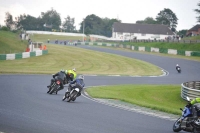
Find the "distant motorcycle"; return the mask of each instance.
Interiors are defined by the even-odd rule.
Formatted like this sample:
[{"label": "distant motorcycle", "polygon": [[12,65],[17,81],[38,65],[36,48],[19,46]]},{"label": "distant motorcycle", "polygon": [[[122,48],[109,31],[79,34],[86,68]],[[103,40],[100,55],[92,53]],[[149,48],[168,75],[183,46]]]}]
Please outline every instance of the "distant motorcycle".
[{"label": "distant motorcycle", "polygon": [[177,69],[178,73],[181,73],[181,68],[179,66]]},{"label": "distant motorcycle", "polygon": [[[195,118],[193,117],[191,108],[190,108],[186,106],[185,107],[184,109],[180,108],[181,111],[182,109],[182,116],[176,120],[176,121],[173,126],[173,130],[174,132],[178,132],[182,130],[187,132],[200,133],[200,117],[199,117],[200,115],[200,104],[198,103],[195,104],[196,106],[193,105],[193,107],[195,107],[197,111],[198,117],[198,118]],[[187,100],[190,101],[189,97],[187,97]]]},{"label": "distant motorcycle", "polygon": [[55,79],[51,86],[50,86],[48,91],[46,92],[50,94],[56,93],[57,95],[57,93],[60,89],[60,83],[61,83],[56,77]]},{"label": "distant motorcycle", "polygon": [[76,89],[72,89],[70,92],[66,91],[65,95],[64,95],[62,100],[65,101],[63,100],[67,99],[67,102],[74,101],[75,101],[78,95],[78,94],[81,90],[78,88],[74,88]]}]

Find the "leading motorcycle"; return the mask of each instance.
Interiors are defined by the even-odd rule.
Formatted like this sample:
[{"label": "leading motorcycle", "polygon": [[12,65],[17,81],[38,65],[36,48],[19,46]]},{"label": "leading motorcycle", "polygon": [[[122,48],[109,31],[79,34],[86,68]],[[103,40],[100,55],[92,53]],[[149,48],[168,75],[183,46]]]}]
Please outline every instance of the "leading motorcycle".
[{"label": "leading motorcycle", "polygon": [[[187,132],[200,133],[200,104],[198,103],[196,103],[195,106],[194,105],[191,107],[196,107],[195,108],[197,112],[198,116],[197,118],[193,117],[192,113],[192,109],[186,105],[183,110],[181,107],[180,109],[182,112],[182,116],[176,120],[176,121],[173,125],[173,130],[174,132],[178,132],[182,130]],[[187,101],[190,101],[190,99],[191,98],[187,97]]]},{"label": "leading motorcycle", "polygon": [[61,81],[56,78],[53,79],[55,79],[49,88],[50,89],[46,92],[50,94],[56,93],[57,95],[57,93],[60,89],[60,87]]}]

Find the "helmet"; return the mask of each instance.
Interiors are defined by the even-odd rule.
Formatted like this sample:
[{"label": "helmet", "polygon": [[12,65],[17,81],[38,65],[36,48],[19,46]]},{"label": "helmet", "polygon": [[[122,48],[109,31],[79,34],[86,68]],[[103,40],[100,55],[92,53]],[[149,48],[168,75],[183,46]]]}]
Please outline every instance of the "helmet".
[{"label": "helmet", "polygon": [[79,77],[77,78],[84,80],[84,76],[83,75],[79,75]]},{"label": "helmet", "polygon": [[71,69],[75,72],[76,72],[76,69],[75,68]]},{"label": "helmet", "polygon": [[175,66],[180,66],[178,64]]},{"label": "helmet", "polygon": [[65,71],[62,69],[59,71],[64,73]]}]

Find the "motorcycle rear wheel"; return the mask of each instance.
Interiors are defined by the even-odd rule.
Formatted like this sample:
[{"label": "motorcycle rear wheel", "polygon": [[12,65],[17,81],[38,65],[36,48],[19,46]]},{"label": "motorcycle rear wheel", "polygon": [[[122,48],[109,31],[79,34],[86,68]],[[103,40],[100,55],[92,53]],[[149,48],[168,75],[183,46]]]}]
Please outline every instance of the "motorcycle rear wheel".
[{"label": "motorcycle rear wheel", "polygon": [[181,121],[180,123],[181,118],[180,118],[178,119],[177,119],[173,126],[173,130],[174,132],[178,132],[182,130],[181,127]]}]

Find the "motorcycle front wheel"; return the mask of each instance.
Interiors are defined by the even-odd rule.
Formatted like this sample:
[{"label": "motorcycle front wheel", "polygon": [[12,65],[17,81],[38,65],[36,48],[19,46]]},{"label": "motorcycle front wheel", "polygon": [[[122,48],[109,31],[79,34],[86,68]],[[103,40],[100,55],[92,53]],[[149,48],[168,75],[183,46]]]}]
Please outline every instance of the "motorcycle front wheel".
[{"label": "motorcycle front wheel", "polygon": [[77,92],[75,91],[74,90],[67,100],[67,102],[69,102],[76,96]]},{"label": "motorcycle front wheel", "polygon": [[66,92],[64,96],[63,97],[62,101],[63,101],[67,98],[69,97],[69,92]]},{"label": "motorcycle front wheel", "polygon": [[173,126],[173,130],[174,132],[178,132],[182,130],[181,127],[181,121],[180,123],[181,118],[180,118],[178,119],[177,119]]},{"label": "motorcycle front wheel", "polygon": [[53,94],[56,90],[58,88],[56,84],[54,87],[53,85],[53,87],[49,93],[49,94]]}]

